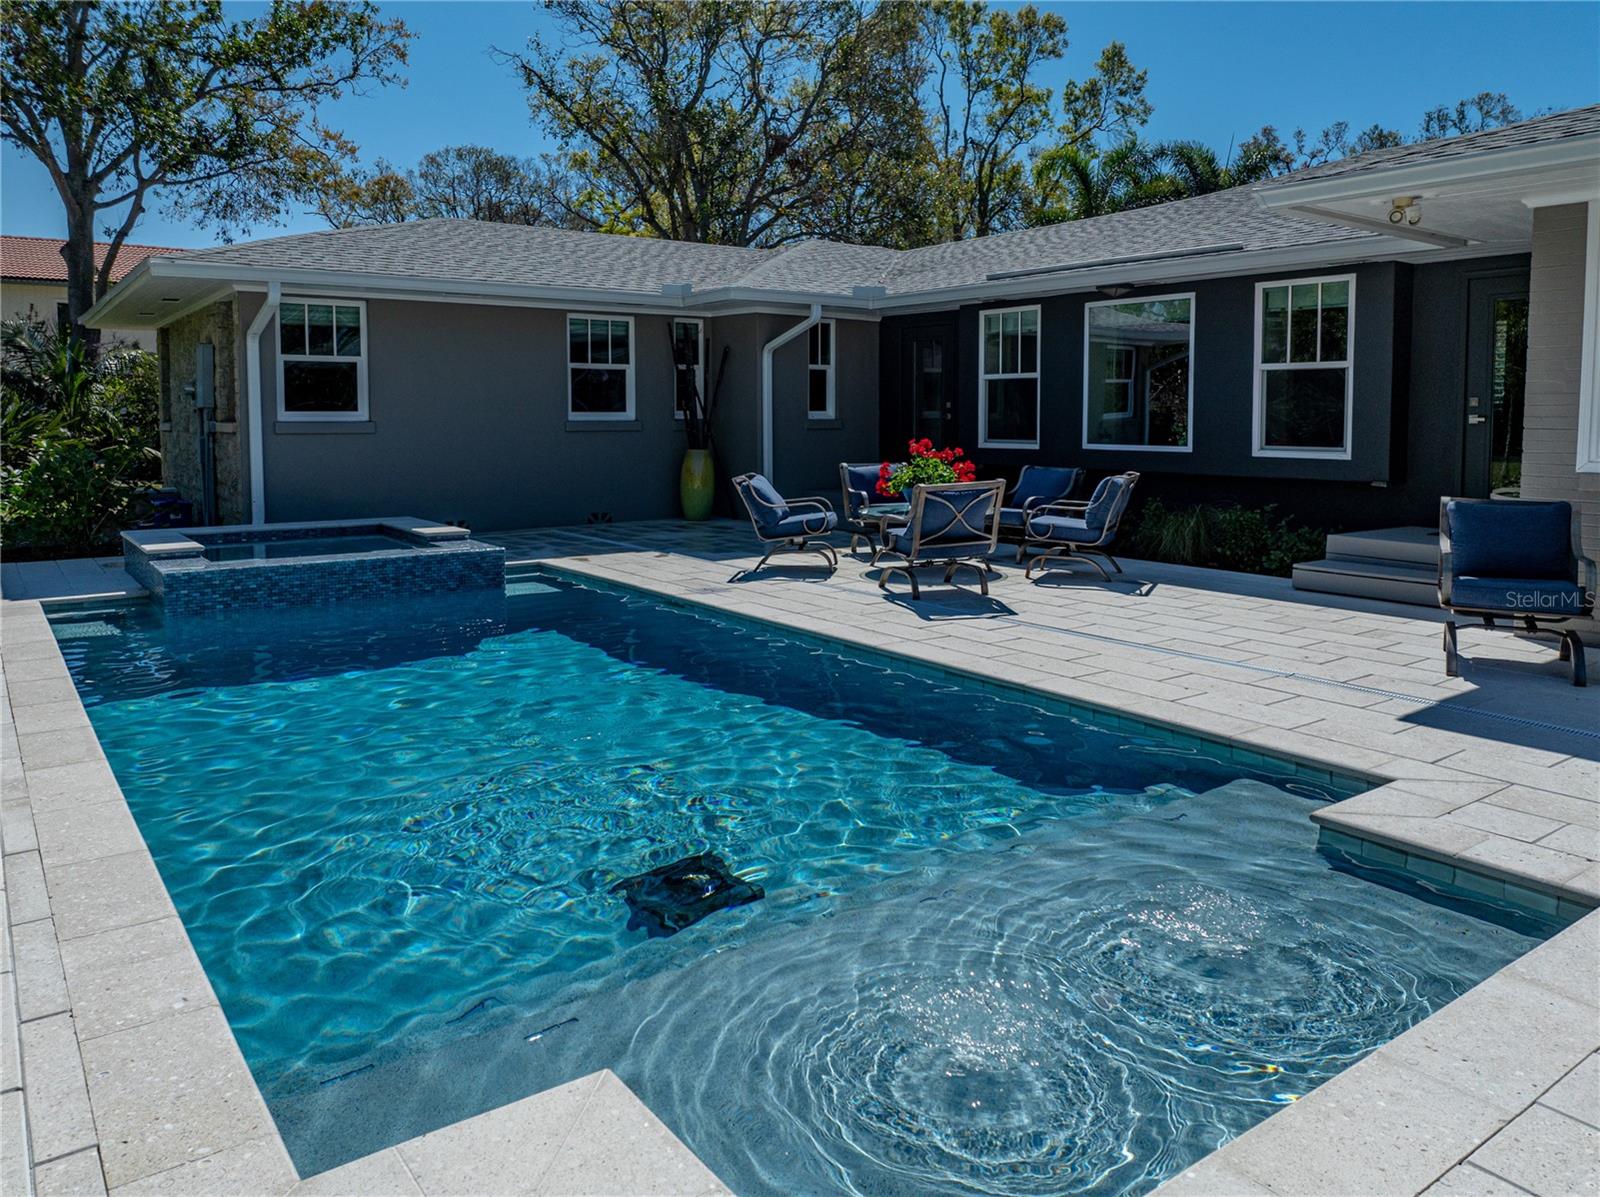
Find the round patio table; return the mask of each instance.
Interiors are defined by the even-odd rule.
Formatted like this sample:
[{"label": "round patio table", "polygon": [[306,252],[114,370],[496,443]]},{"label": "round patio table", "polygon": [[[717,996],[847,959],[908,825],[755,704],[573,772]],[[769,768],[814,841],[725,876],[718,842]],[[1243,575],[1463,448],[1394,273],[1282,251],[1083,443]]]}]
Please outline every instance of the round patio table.
[{"label": "round patio table", "polygon": [[878,539],[879,549],[874,549],[873,560],[875,561],[882,546],[886,543],[888,530],[892,527],[903,525],[908,522],[911,504],[904,502],[866,505],[858,511],[858,519],[865,523],[877,523],[879,535]]}]

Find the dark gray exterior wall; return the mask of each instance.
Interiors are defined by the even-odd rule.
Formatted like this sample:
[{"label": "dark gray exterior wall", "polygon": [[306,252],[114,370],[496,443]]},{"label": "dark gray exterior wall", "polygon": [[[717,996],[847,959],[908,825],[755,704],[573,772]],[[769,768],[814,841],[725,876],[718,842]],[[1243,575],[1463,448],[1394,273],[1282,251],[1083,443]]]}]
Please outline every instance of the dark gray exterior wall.
[{"label": "dark gray exterior wall", "polygon": [[[1526,256],[1414,266],[1385,262],[1248,277],[1192,281],[1138,289],[1127,297],[1194,292],[1194,415],[1190,453],[1084,448],[1082,430],[1084,304],[1100,296],[1085,294],[987,302],[950,313],[958,328],[959,409],[962,445],[985,473],[1012,477],[1029,462],[1080,466],[1093,477],[1126,469],[1141,471],[1141,494],[1186,503],[1232,500],[1255,505],[1272,504],[1322,526],[1349,528],[1436,521],[1438,496],[1459,488],[1462,464],[1461,429],[1468,279],[1475,274],[1527,269]],[[1349,461],[1252,456],[1255,285],[1264,281],[1348,273],[1356,276],[1353,451]],[[1034,450],[983,449],[978,445],[979,311],[1036,302],[1042,307],[1040,449]],[[937,318],[926,313],[911,317],[887,317],[883,329],[884,394],[897,393],[900,336],[905,328]],[[882,439],[891,443],[910,433],[886,425]]]},{"label": "dark gray exterior wall", "polygon": [[[595,514],[621,520],[675,517],[679,513],[678,480],[686,440],[673,413],[673,376],[665,315],[635,315],[635,419],[622,424],[567,420],[566,313],[562,310],[368,299],[366,305],[369,419],[363,422],[278,422],[275,324],[261,337],[267,515],[273,521],[405,515],[460,522],[482,531],[584,522]],[[775,359],[776,473],[780,487],[811,487],[836,478],[836,462],[858,445],[869,458],[876,438],[877,326],[866,321],[838,321],[837,418],[822,428],[805,422],[806,345],[803,337],[780,350]],[[709,384],[726,344],[730,349],[716,420],[718,480],[760,467],[760,346],[796,321],[788,317],[744,315],[706,319]],[[244,295],[239,303],[241,328],[260,310],[261,296]]]}]

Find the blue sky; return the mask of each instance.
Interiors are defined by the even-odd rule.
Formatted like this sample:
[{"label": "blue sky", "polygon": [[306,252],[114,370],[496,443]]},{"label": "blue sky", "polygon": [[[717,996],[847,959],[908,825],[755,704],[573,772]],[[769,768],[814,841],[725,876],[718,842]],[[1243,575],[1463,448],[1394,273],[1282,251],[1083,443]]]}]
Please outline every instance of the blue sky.
[{"label": "blue sky", "polygon": [[[1413,134],[1424,109],[1484,90],[1504,91],[1526,112],[1600,102],[1600,3],[1103,3],[1050,4],[1067,19],[1071,44],[1067,57],[1042,78],[1051,85],[1086,74],[1107,41],[1123,40],[1134,63],[1149,72],[1148,94],[1156,109],[1146,133],[1154,138],[1197,138],[1223,149],[1267,123],[1314,130],[1342,118],[1358,129],[1377,121]],[[412,0],[384,5],[386,12],[402,17],[414,31],[408,87],[343,100],[327,116],[358,142],[365,160],[381,157],[408,167],[423,153],[447,144],[475,142],[520,155],[550,148],[530,123],[522,89],[510,71],[490,58],[487,47],[519,48],[535,30],[551,32],[548,16],[528,3]],[[42,168],[7,145],[0,157],[0,225],[6,233],[60,236],[65,230],[60,205]],[[216,235],[155,213],[145,216],[132,240],[185,247],[213,244]],[[254,237],[326,227],[316,216],[296,212],[280,226],[256,228]]]}]

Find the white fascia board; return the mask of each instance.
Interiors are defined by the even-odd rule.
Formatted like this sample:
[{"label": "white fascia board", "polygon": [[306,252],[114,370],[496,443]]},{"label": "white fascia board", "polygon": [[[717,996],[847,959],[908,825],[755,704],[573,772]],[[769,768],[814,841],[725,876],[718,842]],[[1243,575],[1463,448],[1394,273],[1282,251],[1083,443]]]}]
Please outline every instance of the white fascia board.
[{"label": "white fascia board", "polygon": [[1276,209],[1343,200],[1404,195],[1437,186],[1487,180],[1502,176],[1525,176],[1543,170],[1600,161],[1600,133],[1526,146],[1493,149],[1405,166],[1375,166],[1366,170],[1297,182],[1288,180],[1258,187],[1255,195],[1264,206]]}]

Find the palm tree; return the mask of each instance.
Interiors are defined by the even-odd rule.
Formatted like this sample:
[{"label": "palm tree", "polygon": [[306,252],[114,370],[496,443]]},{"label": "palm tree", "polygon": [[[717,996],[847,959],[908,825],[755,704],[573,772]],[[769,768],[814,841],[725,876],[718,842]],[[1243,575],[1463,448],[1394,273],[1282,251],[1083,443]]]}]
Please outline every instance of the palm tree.
[{"label": "palm tree", "polygon": [[1131,138],[1103,152],[1066,143],[1041,152],[1034,164],[1034,198],[1031,224],[1041,224],[1084,219],[1165,201],[1178,195],[1168,194],[1173,185],[1157,169],[1158,163],[1150,148]]},{"label": "palm tree", "polygon": [[1164,168],[1163,174],[1173,198],[1190,198],[1257,182],[1274,174],[1276,161],[1269,151],[1252,149],[1252,142],[1242,146],[1238,155],[1223,163],[1209,146],[1194,140],[1179,140],[1160,144],[1150,151],[1152,158]]}]

